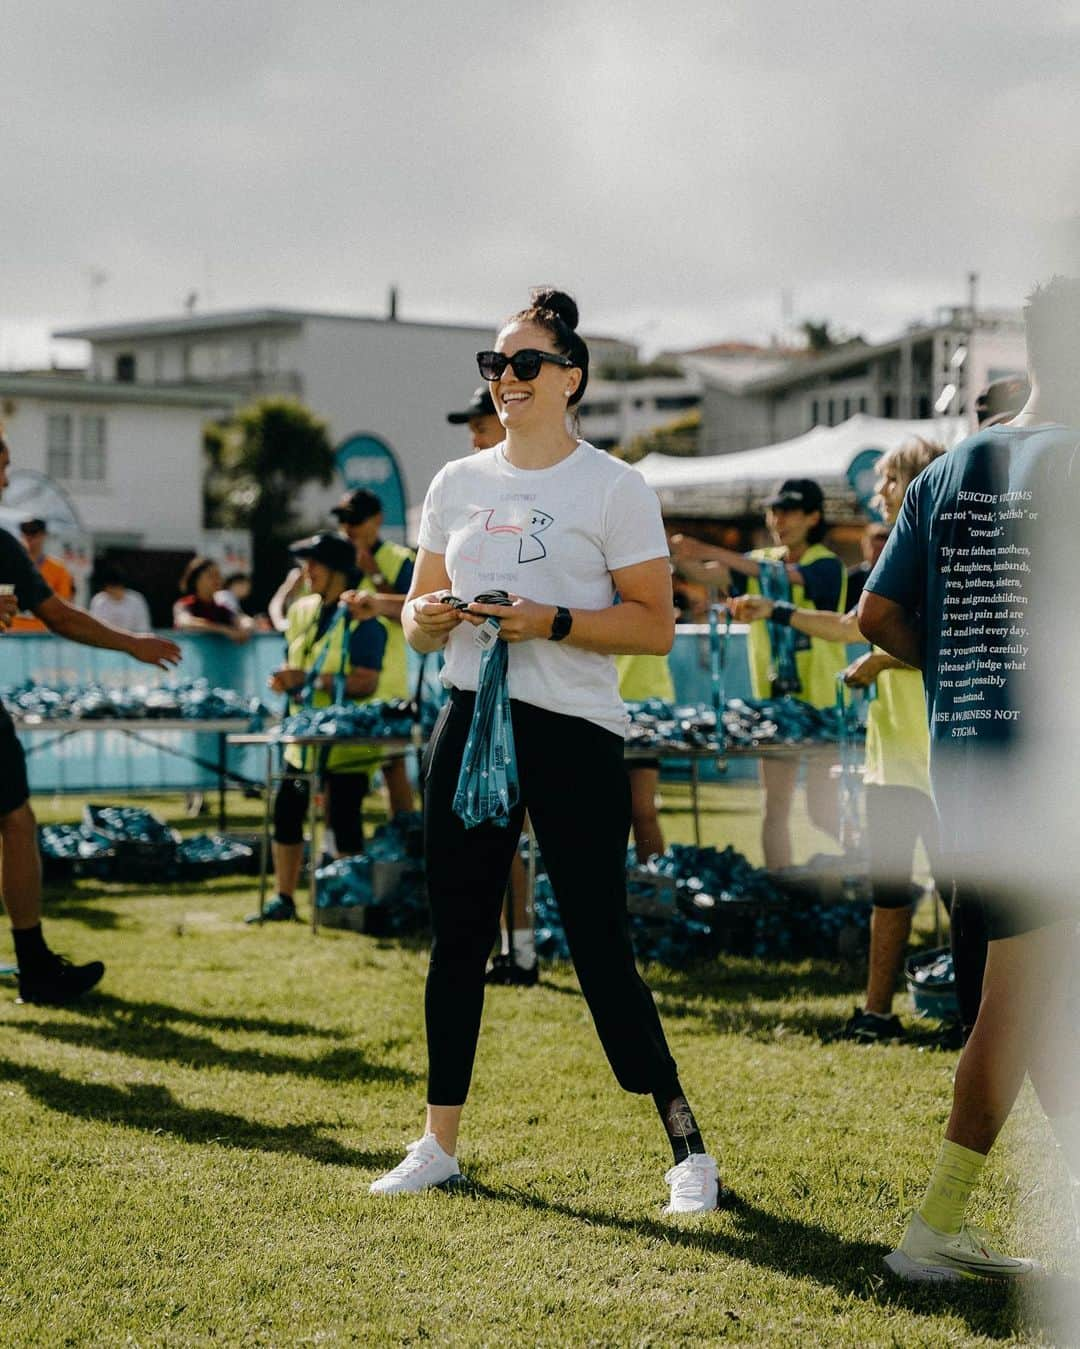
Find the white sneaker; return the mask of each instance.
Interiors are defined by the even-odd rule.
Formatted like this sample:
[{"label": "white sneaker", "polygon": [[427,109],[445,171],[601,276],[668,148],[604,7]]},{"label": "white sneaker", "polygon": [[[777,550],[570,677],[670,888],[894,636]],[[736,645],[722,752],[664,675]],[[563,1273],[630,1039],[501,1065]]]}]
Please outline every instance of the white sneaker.
[{"label": "white sneaker", "polygon": [[965,1225],[959,1234],[943,1234],[934,1229],[915,1212],[912,1217],[899,1247],[885,1258],[884,1263],[895,1276],[910,1282],[950,1282],[978,1278],[1007,1281],[1042,1275],[1043,1268],[1034,1260],[1009,1257],[992,1249],[985,1233]]},{"label": "white sneaker", "polygon": [[714,1210],[717,1206],[719,1184],[717,1162],[708,1154],[692,1154],[667,1171],[664,1178],[671,1188],[671,1201],[664,1210],[665,1214],[702,1212]]},{"label": "white sneaker", "polygon": [[443,1183],[460,1174],[457,1159],[446,1154],[433,1134],[427,1133],[420,1139],[408,1145],[406,1158],[396,1167],[378,1179],[370,1185],[370,1193],[376,1195],[389,1195],[405,1193],[415,1193]]}]

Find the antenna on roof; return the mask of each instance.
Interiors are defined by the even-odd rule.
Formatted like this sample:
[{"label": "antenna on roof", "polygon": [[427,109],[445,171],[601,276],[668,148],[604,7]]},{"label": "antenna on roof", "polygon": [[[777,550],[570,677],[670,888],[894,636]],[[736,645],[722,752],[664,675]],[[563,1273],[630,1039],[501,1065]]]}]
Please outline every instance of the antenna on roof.
[{"label": "antenna on roof", "polygon": [[387,317],[389,321],[396,321],[397,317],[398,297],[398,289],[396,284],[390,286],[388,298],[388,312]]}]

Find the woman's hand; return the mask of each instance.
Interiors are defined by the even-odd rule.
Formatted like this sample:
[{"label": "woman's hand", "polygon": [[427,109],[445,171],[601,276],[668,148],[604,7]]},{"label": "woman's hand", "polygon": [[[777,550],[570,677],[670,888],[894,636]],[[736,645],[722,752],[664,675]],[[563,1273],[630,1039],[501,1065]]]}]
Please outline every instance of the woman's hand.
[{"label": "woman's hand", "polygon": [[444,598],[449,592],[444,590],[414,597],[408,602],[413,622],[423,635],[438,642],[445,642],[449,635],[462,621],[463,612],[443,602]]},{"label": "woman's hand", "polygon": [[271,673],[268,679],[268,685],[272,691],[279,693],[286,693],[294,691],[304,684],[306,677],[306,672],[300,669],[289,667],[281,667]]},{"label": "woman's hand", "polygon": [[866,687],[875,682],[878,676],[891,662],[879,652],[871,652],[861,656],[851,663],[843,672],[843,680],[848,687]]},{"label": "woman's hand", "polygon": [[761,595],[742,595],[732,598],[729,602],[729,607],[733,618],[738,622],[748,623],[760,620],[766,620],[771,617],[773,610],[773,601]]},{"label": "woman's hand", "polygon": [[471,603],[467,610],[462,611],[462,616],[474,626],[480,626],[487,617],[496,617],[500,622],[499,637],[508,642],[518,642],[530,640],[545,640],[549,638],[556,611],[556,606],[543,604],[515,595],[510,595],[511,605],[505,606]]}]

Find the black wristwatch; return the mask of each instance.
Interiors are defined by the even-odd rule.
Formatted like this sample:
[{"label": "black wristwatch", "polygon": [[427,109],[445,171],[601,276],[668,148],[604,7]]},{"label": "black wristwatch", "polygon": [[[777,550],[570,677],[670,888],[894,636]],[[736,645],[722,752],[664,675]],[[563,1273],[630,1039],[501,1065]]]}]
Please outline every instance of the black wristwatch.
[{"label": "black wristwatch", "polygon": [[558,606],[552,624],[548,640],[561,641],[569,635],[572,625],[572,616],[568,608]]}]

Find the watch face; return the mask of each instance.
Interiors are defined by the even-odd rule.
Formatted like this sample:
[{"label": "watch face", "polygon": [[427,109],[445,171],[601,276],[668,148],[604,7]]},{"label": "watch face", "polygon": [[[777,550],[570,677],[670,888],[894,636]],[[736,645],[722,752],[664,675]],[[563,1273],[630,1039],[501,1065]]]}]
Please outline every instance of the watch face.
[{"label": "watch face", "polygon": [[559,607],[553,620],[550,637],[553,640],[561,640],[567,636],[571,629],[572,619],[569,610]]}]

